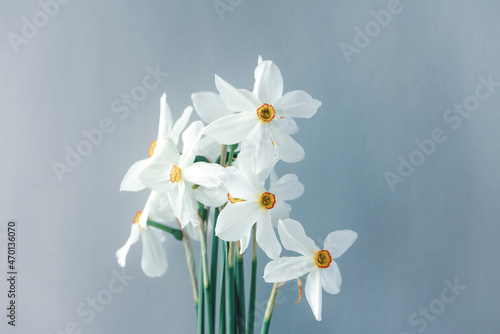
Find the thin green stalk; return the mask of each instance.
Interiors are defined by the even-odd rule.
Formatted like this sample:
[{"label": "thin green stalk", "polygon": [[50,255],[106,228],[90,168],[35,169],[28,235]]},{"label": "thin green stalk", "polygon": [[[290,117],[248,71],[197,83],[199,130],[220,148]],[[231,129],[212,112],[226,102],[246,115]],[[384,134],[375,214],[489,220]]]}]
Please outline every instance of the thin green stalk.
[{"label": "thin green stalk", "polygon": [[227,273],[226,284],[226,310],[227,332],[231,334],[236,333],[235,322],[234,323],[235,318],[234,311],[235,311],[234,294],[234,242],[227,242],[227,268],[226,275]]},{"label": "thin green stalk", "polygon": [[245,316],[245,296],[244,273],[244,266],[243,257],[240,253],[239,246],[236,250],[235,275],[236,294],[237,308],[237,325],[239,329],[239,333],[245,333],[245,323],[246,325]]},{"label": "thin green stalk", "polygon": [[211,261],[210,278],[211,283],[212,281],[212,286],[210,299],[213,319],[215,325],[215,319],[216,289],[218,260],[219,238],[215,234],[215,229],[220,210],[219,208],[215,208],[214,217],[214,223],[212,243]]},{"label": "thin green stalk", "polygon": [[192,248],[190,240],[186,233],[182,230],[183,236],[183,242],[185,249],[186,254],[186,258],[191,279],[193,291],[193,296],[196,310],[198,309],[199,305],[198,289],[198,285],[196,275],[195,262],[192,250]]},{"label": "thin green stalk", "polygon": [[208,268],[207,252],[206,231],[201,223],[199,226],[200,235],[201,255],[202,268],[203,274],[204,298],[204,302],[206,314],[207,328],[209,334],[214,334],[214,319],[212,313],[212,307],[210,289],[211,289]]},{"label": "thin green stalk", "polygon": [[271,319],[273,312],[279,287],[283,284],[281,283],[275,283],[272,290],[266,309],[262,326],[261,334],[268,334],[270,325]]},{"label": "thin green stalk", "polygon": [[227,166],[231,166],[232,164],[235,151],[235,150],[238,145],[239,144],[235,144],[230,146],[230,151],[227,163]]},{"label": "thin green stalk", "polygon": [[255,309],[256,287],[257,261],[257,253],[256,230],[256,225],[254,225],[252,233],[253,235],[253,241],[252,260],[251,283],[250,289],[249,304],[248,315],[247,330],[246,334],[253,334],[254,332],[255,320],[254,322],[255,316]]},{"label": "thin green stalk", "polygon": [[198,320],[197,324],[198,334],[204,334],[205,330],[204,329],[204,304],[203,283],[203,266],[200,260],[200,269],[198,287],[198,292],[199,298],[197,320]]},{"label": "thin green stalk", "polygon": [[179,229],[176,229],[148,219],[147,221],[147,225],[150,226],[151,226],[164,231],[173,235],[177,240],[182,241],[183,237],[183,231]]},{"label": "thin green stalk", "polygon": [[225,284],[226,274],[225,276],[226,270],[226,256],[224,250],[221,254],[221,294],[220,298],[219,317],[219,334],[225,334],[226,332],[226,328],[225,317],[226,313],[225,304]]}]

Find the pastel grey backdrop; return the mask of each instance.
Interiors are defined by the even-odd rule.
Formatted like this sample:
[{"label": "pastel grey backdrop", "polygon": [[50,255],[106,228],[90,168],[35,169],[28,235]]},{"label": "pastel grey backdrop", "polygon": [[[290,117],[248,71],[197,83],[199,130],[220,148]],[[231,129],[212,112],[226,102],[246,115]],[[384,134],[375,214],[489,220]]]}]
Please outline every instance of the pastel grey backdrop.
[{"label": "pastel grey backdrop", "polygon": [[[233,10],[219,16],[212,1],[67,1],[18,47],[17,54],[8,37],[10,32],[22,36],[23,16],[29,21],[43,9],[36,0],[0,3],[0,93],[1,123],[0,208],[1,236],[9,219],[18,220],[18,322],[15,328],[6,325],[6,281],[0,283],[1,333],[23,333],[87,333],[191,333],[195,331],[191,288],[182,245],[168,237],[165,246],[170,267],[161,279],[146,278],[140,268],[141,243],[131,249],[125,274],[135,277],[91,316],[87,298],[110,297],[104,290],[119,270],[114,253],[127,239],[132,218],[143,206],[148,193],[118,193],[119,184],[129,166],[146,155],[149,144],[156,136],[160,95],[166,91],[175,117],[189,104],[192,91],[214,90],[214,73],[239,87],[251,88],[258,54],[277,63],[284,77],[285,91],[303,89],[323,103],[314,118],[298,121],[301,130],[295,137],[307,151],[305,160],[294,165],[279,164],[279,173],[295,172],[307,188],[302,198],[293,202],[292,217],[302,222],[310,236],[317,240],[336,229],[352,229],[360,235],[354,246],[337,261],[343,276],[342,292],[335,296],[323,294],[323,322],[316,322],[305,298],[296,306],[297,292],[291,282],[281,288],[271,327],[272,333],[495,333],[500,330],[498,277],[499,239],[500,149],[499,114],[500,92],[498,86],[456,130],[442,118],[446,111],[475,93],[480,76],[500,81],[499,3],[493,1],[403,0],[387,26],[372,25],[370,43],[346,60],[339,43],[355,44],[355,29],[375,20],[370,11],[386,10],[391,1],[220,1]],[[65,163],[67,145],[74,149],[85,137],[81,131],[95,129],[104,118],[110,119],[114,128],[60,183],[51,165],[55,161]],[[418,146],[413,141],[431,138],[434,128],[441,128],[447,137],[403,183],[397,183],[392,192],[383,173],[398,173],[399,155],[407,159]],[[111,108],[113,101],[142,83],[148,66],[170,74],[122,119]],[[257,301],[265,305],[271,286],[259,279]],[[1,239],[1,269],[5,272],[5,238]],[[268,260],[259,252],[259,277]],[[463,286],[454,293],[445,282]],[[78,307],[88,311],[84,317],[77,313]]]}]

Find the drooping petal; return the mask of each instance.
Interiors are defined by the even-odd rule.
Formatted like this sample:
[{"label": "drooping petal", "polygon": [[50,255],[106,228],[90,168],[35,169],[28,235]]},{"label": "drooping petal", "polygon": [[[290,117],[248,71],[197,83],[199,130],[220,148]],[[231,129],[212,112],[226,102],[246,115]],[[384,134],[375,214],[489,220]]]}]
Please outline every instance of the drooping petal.
[{"label": "drooping petal", "polygon": [[313,269],[306,279],[305,292],[307,300],[312,310],[316,320],[321,321],[322,319],[321,315],[322,311],[322,292],[323,288],[322,287],[321,274],[319,269]]},{"label": "drooping petal", "polygon": [[277,196],[278,199],[287,201],[288,200],[293,200],[298,198],[304,193],[304,188],[303,184],[298,181],[298,177],[294,174],[286,174],[280,178],[277,182],[271,184],[269,191]]},{"label": "drooping petal", "polygon": [[148,166],[151,161],[150,159],[144,159],[136,162],[130,167],[122,181],[120,187],[120,191],[139,191],[147,187],[140,179],[139,176],[142,171]]},{"label": "drooping petal", "polygon": [[321,106],[321,102],[317,100],[312,98],[309,94],[301,90],[295,90],[297,91],[292,91],[285,94],[277,101],[274,106],[277,112],[280,116],[289,117],[294,117],[309,118],[313,116],[317,111],[317,109]]},{"label": "drooping petal", "polygon": [[242,89],[237,89],[227,82],[215,74],[215,83],[221,97],[228,109],[236,111],[249,112],[256,111],[262,104],[256,96],[250,92],[246,90]]},{"label": "drooping petal", "polygon": [[321,271],[322,285],[325,291],[331,294],[336,294],[340,292],[340,286],[342,282],[342,278],[338,267],[334,260],[332,261],[329,267],[319,270]]},{"label": "drooping petal", "polygon": [[198,225],[197,212],[197,208],[191,188],[182,180],[177,182],[178,186],[178,190],[177,197],[175,202],[174,215],[178,218],[180,222],[182,227],[185,228],[191,221],[194,225]]},{"label": "drooping petal", "polygon": [[247,138],[258,123],[258,118],[256,114],[248,113],[238,113],[223,117],[209,124],[204,130],[204,134],[215,139],[219,144],[230,145],[238,143]]},{"label": "drooping petal", "polygon": [[258,122],[256,126],[245,140],[244,139],[241,145],[241,153],[245,155],[248,167],[255,174],[259,174],[276,161],[276,151],[267,125],[262,122]]},{"label": "drooping petal", "polygon": [[215,231],[217,236],[222,239],[228,241],[236,241],[241,240],[259,218],[263,211],[257,202],[251,202],[246,201],[233,204],[228,204],[221,212],[218,219]]},{"label": "drooping petal", "polygon": [[277,260],[272,261],[267,264],[264,271],[264,281],[274,283],[279,282],[285,282],[293,279],[298,278],[306,274],[315,269],[314,263],[311,257],[305,256],[300,256],[296,257],[282,257]]},{"label": "drooping petal", "polygon": [[282,160],[289,163],[297,162],[303,159],[305,155],[304,149],[289,135],[283,131],[272,131],[272,136],[276,149],[278,157]]},{"label": "drooping petal", "polygon": [[244,236],[240,241],[240,247],[241,245],[240,254],[242,255],[244,254],[247,248],[252,237],[252,230],[250,229]]},{"label": "drooping petal", "polygon": [[283,246],[287,249],[301,254],[305,256],[309,256],[312,258],[315,252],[319,250],[313,240],[307,236],[302,225],[298,221],[291,219],[286,219],[284,220],[280,220],[278,226],[278,230]]},{"label": "drooping petal", "polygon": [[198,92],[192,94],[191,97],[195,109],[199,117],[207,124],[209,124],[218,119],[233,113],[228,109],[219,95],[215,93],[211,92]]},{"label": "drooping petal", "polygon": [[183,132],[182,137],[183,143],[183,147],[179,165],[182,168],[188,165],[192,164],[195,158],[195,148],[197,144],[201,137],[203,129],[203,123],[200,121],[195,121]]},{"label": "drooping petal", "polygon": [[179,136],[181,133],[185,128],[190,118],[193,111],[193,107],[189,106],[184,109],[184,110],[181,116],[174,124],[168,136],[168,137],[172,139],[175,145],[177,145],[179,140]]},{"label": "drooping petal", "polygon": [[350,248],[357,238],[357,233],[353,231],[349,230],[339,230],[341,231],[336,231],[329,233],[324,242],[324,249],[329,251],[333,259],[340,257],[346,250]]},{"label": "drooping petal", "polygon": [[145,274],[150,277],[159,277],[163,275],[166,271],[167,267],[167,262],[165,252],[161,243],[151,229],[147,228],[141,230],[141,233],[143,249],[141,264],[141,266]]},{"label": "drooping petal", "polygon": [[125,244],[118,250],[117,249],[116,255],[118,262],[118,263],[121,267],[125,267],[126,265],[126,257],[131,246],[137,242],[139,238],[140,234],[139,226],[136,224],[132,224],[131,228],[131,232],[129,237]]},{"label": "drooping petal", "polygon": [[273,104],[282,96],[283,92],[283,79],[280,71],[278,67],[270,60],[260,62],[256,68],[254,74],[255,78],[255,82],[254,86],[253,93],[259,97],[264,103]]},{"label": "drooping petal", "polygon": [[214,188],[219,186],[222,182],[221,178],[223,173],[225,173],[224,168],[218,164],[212,163],[201,162],[197,162],[187,167],[182,170],[182,176],[185,180],[194,184],[199,185],[210,188]]},{"label": "drooping petal", "polygon": [[273,226],[272,226],[270,214],[268,212],[264,212],[257,221],[257,232],[256,234],[257,242],[261,248],[267,255],[270,259],[278,259],[281,252],[281,246],[276,236]]}]

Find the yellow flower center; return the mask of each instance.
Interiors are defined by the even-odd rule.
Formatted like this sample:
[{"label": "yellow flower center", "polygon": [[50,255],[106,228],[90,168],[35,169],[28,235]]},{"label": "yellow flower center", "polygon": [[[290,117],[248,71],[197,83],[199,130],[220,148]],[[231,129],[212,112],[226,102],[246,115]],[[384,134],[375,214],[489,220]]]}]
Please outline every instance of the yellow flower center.
[{"label": "yellow flower center", "polygon": [[178,166],[174,165],[173,166],[170,173],[170,179],[172,183],[178,182],[181,178],[181,170]]},{"label": "yellow flower center", "polygon": [[230,195],[228,192],[227,196],[230,202],[234,204],[235,203],[242,202],[246,200],[244,200],[239,198],[235,198],[231,196]]},{"label": "yellow flower center", "polygon": [[273,208],[276,202],[276,200],[275,195],[268,192],[266,192],[261,195],[261,203],[264,208],[268,210]]},{"label": "yellow flower center", "polygon": [[138,211],[135,216],[133,220],[134,225],[135,224],[138,224],[141,216],[142,215],[142,211]]},{"label": "yellow flower center", "polygon": [[329,267],[331,262],[332,262],[332,258],[330,254],[327,250],[321,250],[317,252],[314,257],[315,261],[317,267],[324,269]]},{"label": "yellow flower center", "polygon": [[263,104],[262,106],[257,109],[257,114],[260,120],[267,123],[271,121],[275,116],[275,111],[272,105],[268,104]]},{"label": "yellow flower center", "polygon": [[150,158],[154,153],[154,151],[156,147],[157,141],[155,140],[151,142],[148,153],[148,154]]}]

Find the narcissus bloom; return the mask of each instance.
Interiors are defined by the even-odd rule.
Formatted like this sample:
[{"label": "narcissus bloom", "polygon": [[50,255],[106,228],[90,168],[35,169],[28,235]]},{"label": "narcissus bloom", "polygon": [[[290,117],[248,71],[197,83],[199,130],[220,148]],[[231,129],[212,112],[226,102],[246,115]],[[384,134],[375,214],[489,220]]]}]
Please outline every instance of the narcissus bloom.
[{"label": "narcissus bloom", "polygon": [[137,212],[131,227],[131,232],[130,236],[123,247],[120,248],[116,253],[117,259],[120,266],[125,267],[126,265],[126,257],[131,246],[137,242],[140,236],[142,240],[142,252],[141,267],[145,274],[150,277],[160,277],[167,271],[167,262],[166,255],[160,240],[160,231],[155,230],[147,225],[147,220],[153,206],[157,204],[160,194],[152,192],[149,197],[143,211]]},{"label": "narcissus bloom", "polygon": [[183,147],[182,154],[179,153],[176,147],[171,139],[167,139],[162,147],[154,154],[152,162],[139,174],[139,178],[143,181],[145,185],[155,191],[163,193],[167,193],[171,204],[174,209],[174,214],[180,222],[184,229],[190,222],[196,227],[199,223],[197,204],[193,192],[193,185],[200,185],[209,188],[214,188],[220,185],[221,181],[220,175],[224,172],[224,168],[217,164],[201,162],[195,162],[196,153],[195,155],[196,146],[201,136],[203,126],[201,121],[195,121],[182,133]]},{"label": "narcissus bloom", "polygon": [[152,157],[156,151],[160,150],[162,146],[166,144],[166,140],[171,139],[176,146],[178,142],[179,136],[186,126],[193,110],[190,106],[184,109],[182,116],[175,123],[173,123],[171,111],[166,99],[166,94],[164,93],[161,98],[160,114],[158,135],[156,140],[151,143],[148,154],[149,158],[138,161],[131,166],[127,172],[120,186],[120,191],[138,191],[147,187],[139,178],[139,174],[153,161]]},{"label": "narcissus bloom", "polygon": [[340,291],[340,287],[342,280],[340,272],[338,267],[334,260],[339,257],[353,244],[357,237],[356,233],[350,230],[343,230],[330,233],[325,239],[323,249],[320,249],[305,233],[303,228],[299,222],[291,219],[287,219],[279,222],[278,230],[283,246],[287,249],[302,254],[302,256],[294,257],[282,257],[277,260],[269,262],[266,266],[264,272],[264,280],[267,282],[285,282],[302,276],[308,273],[305,288],[306,298],[317,320],[321,321],[322,301],[322,289],[331,294],[336,294]]},{"label": "narcissus bloom", "polygon": [[296,162],[304,158],[304,149],[289,135],[298,131],[293,117],[311,118],[322,104],[305,92],[298,90],[289,92],[283,95],[283,79],[280,71],[274,63],[268,60],[264,61],[259,57],[258,65],[255,70],[255,82],[253,92],[243,89],[237,89],[219,77],[214,78],[221,97],[228,109],[237,112],[214,121],[207,126],[204,133],[208,136],[213,137],[218,143],[228,145],[242,142],[242,150],[248,150],[258,155],[265,161],[269,161],[277,154],[278,158],[286,162]]},{"label": "narcissus bloom", "polygon": [[252,226],[257,223],[257,232],[256,236],[257,242],[270,258],[277,259],[281,251],[281,246],[276,237],[273,226],[273,221],[277,222],[280,218],[287,218],[290,210],[289,205],[284,201],[296,199],[303,194],[304,187],[298,180],[297,176],[292,174],[285,175],[266,190],[258,176],[247,169],[245,164],[240,164],[240,170],[233,167],[226,167],[226,177],[223,182],[228,192],[227,196],[229,201],[218,217],[215,233],[222,239],[228,241],[237,241],[242,240],[242,247],[246,248]]}]

